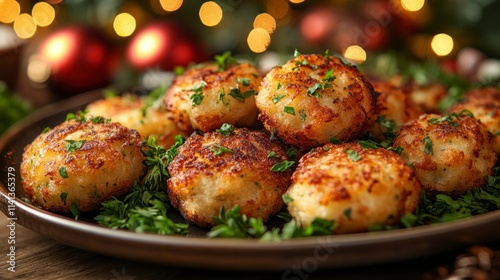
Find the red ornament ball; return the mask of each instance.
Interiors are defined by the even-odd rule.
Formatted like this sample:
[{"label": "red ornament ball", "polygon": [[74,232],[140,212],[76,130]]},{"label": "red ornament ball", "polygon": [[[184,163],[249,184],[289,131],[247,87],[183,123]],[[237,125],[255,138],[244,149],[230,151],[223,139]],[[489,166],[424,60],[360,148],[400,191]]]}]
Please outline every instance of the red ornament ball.
[{"label": "red ornament ball", "polygon": [[142,70],[149,68],[158,67],[164,70],[170,70],[177,66],[186,66],[191,63],[197,63],[207,60],[208,56],[206,51],[190,32],[176,23],[171,21],[158,21],[149,24],[137,32],[131,39],[126,49],[126,59],[135,69]]},{"label": "red ornament ball", "polygon": [[84,26],[67,26],[53,32],[42,41],[40,46],[39,53],[50,69],[49,85],[58,93],[68,96],[103,87],[110,84],[117,62],[118,57],[114,47],[105,37],[92,28]]}]

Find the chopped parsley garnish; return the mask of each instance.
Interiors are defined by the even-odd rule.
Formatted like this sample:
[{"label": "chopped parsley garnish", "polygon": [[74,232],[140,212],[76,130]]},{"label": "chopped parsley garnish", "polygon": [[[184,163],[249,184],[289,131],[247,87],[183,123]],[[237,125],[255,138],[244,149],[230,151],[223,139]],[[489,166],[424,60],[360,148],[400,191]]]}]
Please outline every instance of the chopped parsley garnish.
[{"label": "chopped parsley garnish", "polygon": [[355,162],[359,161],[362,157],[355,151],[350,149],[344,151],[347,153],[347,154],[349,158],[350,159]]},{"label": "chopped parsley garnish", "polygon": [[180,223],[176,223],[167,216],[167,209],[169,208],[168,199],[166,192],[166,181],[170,176],[167,170],[168,165],[177,154],[177,149],[184,143],[185,138],[178,135],[175,143],[168,151],[157,145],[155,137],[148,137],[144,143],[145,147],[141,150],[146,157],[144,163],[148,168],[149,172],[142,185],[136,182],[133,187],[131,192],[122,200],[116,198],[103,202],[100,214],[93,219],[99,223],[113,229],[126,229],[137,232],[150,232],[160,234],[187,234],[188,230],[188,224]]},{"label": "chopped parsley garnish", "polygon": [[290,168],[290,167],[294,165],[295,161],[291,161],[285,160],[286,161],[279,162],[272,166],[270,170],[274,172],[283,172]]},{"label": "chopped parsley garnish", "polygon": [[287,147],[286,154],[288,159],[292,159],[292,160],[296,158],[297,157],[298,151],[295,149],[291,147],[289,147],[288,149]]},{"label": "chopped parsley garnish", "polygon": [[80,111],[76,114],[72,113],[68,113],[66,116],[66,121],[75,120],[79,122],[86,122],[87,120],[86,115],[88,114],[88,110],[84,110]]},{"label": "chopped parsley garnish", "polygon": [[231,89],[229,94],[228,95],[238,100],[243,102],[248,98],[255,95],[255,91],[254,90],[250,90],[243,92],[241,92],[239,88],[235,88]]},{"label": "chopped parsley garnish", "polygon": [[225,95],[223,88],[222,90],[218,92],[218,102],[223,102],[221,103],[226,106],[230,103],[226,100]]},{"label": "chopped parsley garnish", "polygon": [[80,213],[78,207],[75,202],[71,202],[73,203],[70,206],[70,211],[74,217],[75,220],[79,220],[78,219],[80,215]]},{"label": "chopped parsley garnish", "polygon": [[276,90],[282,89],[280,88],[282,87],[281,83],[278,83]]},{"label": "chopped parsley garnish", "polygon": [[42,132],[42,133],[46,133],[50,131],[52,129],[49,127],[47,127],[43,129]]},{"label": "chopped parsley garnish", "polygon": [[435,124],[433,125],[439,124],[445,122],[453,127],[457,127],[458,125],[457,123],[453,121],[454,117],[457,120],[464,116],[474,117],[472,113],[468,110],[464,110],[459,113],[454,112],[450,114],[437,118],[435,117],[428,119],[427,123],[431,124]]},{"label": "chopped parsley garnish", "polygon": [[224,153],[232,153],[234,152],[230,149],[223,146],[217,145],[218,146],[214,146],[210,147],[210,151],[212,151],[214,155],[218,156]]},{"label": "chopped parsley garnish", "polygon": [[65,203],[63,204],[66,205],[67,194],[66,192],[62,192],[60,196],[61,202]]},{"label": "chopped parsley garnish", "polygon": [[283,94],[279,94],[273,98],[272,99],[273,103],[275,104],[284,97],[286,96]]},{"label": "chopped parsley garnish", "polygon": [[337,77],[333,75],[333,69],[330,69],[325,75],[321,83],[316,83],[311,87],[308,88],[307,93],[308,96],[313,97],[319,98],[321,97],[320,90],[324,90],[333,86],[330,82],[331,82]]},{"label": "chopped parsley garnish", "polygon": [[284,110],[283,110],[284,112],[295,116],[295,111],[294,107],[286,106],[284,106]]},{"label": "chopped parsley garnish", "polygon": [[341,144],[342,142],[338,139],[334,137],[330,137],[329,140],[330,143],[335,144]]},{"label": "chopped parsley garnish", "polygon": [[362,148],[367,149],[376,149],[380,146],[377,143],[371,140],[361,140],[363,141],[359,141],[359,144]]},{"label": "chopped parsley garnish", "polygon": [[204,98],[204,96],[202,91],[203,89],[207,84],[206,82],[202,81],[201,83],[192,88],[192,89],[194,92],[190,97],[190,98],[192,101],[192,105],[195,106],[196,106],[200,105]]},{"label": "chopped parsley garnish", "polygon": [[235,129],[233,125],[226,123],[225,123],[218,129],[216,129],[216,132],[226,137],[234,133],[234,129]]},{"label": "chopped parsley garnish", "polygon": [[65,150],[69,152],[74,152],[82,147],[86,140],[63,140],[66,142],[65,146]]},{"label": "chopped parsley garnish", "polygon": [[59,169],[59,173],[62,178],[69,178],[67,172],[66,167],[62,166],[64,167],[60,167]]},{"label": "chopped parsley garnish", "polygon": [[279,158],[279,155],[274,151],[272,151],[268,153],[267,158],[272,158],[274,157]]},{"label": "chopped parsley garnish", "polygon": [[145,97],[144,98],[144,105],[141,109],[142,116],[146,118],[147,112],[149,108],[157,109],[161,107],[163,101],[163,97],[167,89],[166,85],[161,85],[153,90]]},{"label": "chopped parsley garnish", "polygon": [[299,112],[300,118],[301,116],[302,121],[306,121],[307,117],[307,114],[306,114],[304,109],[300,109]]},{"label": "chopped parsley garnish", "polygon": [[429,155],[433,155],[433,145],[432,141],[429,136],[427,136],[423,138],[424,148],[424,152]]},{"label": "chopped parsley garnish", "polygon": [[261,218],[248,218],[245,214],[241,214],[241,208],[237,205],[226,211],[222,206],[219,216],[213,218],[217,225],[211,228],[210,232],[206,235],[211,238],[221,237],[232,238],[260,238],[263,240],[281,240],[301,237],[325,235],[331,234],[337,225],[334,221],[329,221],[318,218],[314,219],[309,226],[304,228],[299,226],[295,220],[291,220],[285,224],[280,232],[278,228],[274,228],[270,230],[265,226]]},{"label": "chopped parsley garnish", "polygon": [[291,198],[288,194],[284,194],[283,196],[282,194],[282,198],[284,202],[284,203],[288,205],[289,203],[293,202],[293,198]]},{"label": "chopped parsley garnish", "polygon": [[237,62],[237,60],[233,57],[231,56],[231,52],[225,52],[221,55],[216,55],[214,58],[214,59],[218,66],[218,70],[221,71],[225,71],[230,65],[238,63]]},{"label": "chopped parsley garnish", "polygon": [[249,86],[250,84],[250,79],[248,78],[237,78],[237,82],[243,84],[245,86]]},{"label": "chopped parsley garnish", "polygon": [[343,213],[345,217],[347,217],[350,221],[351,219],[352,208],[350,207],[348,208],[346,208]]}]

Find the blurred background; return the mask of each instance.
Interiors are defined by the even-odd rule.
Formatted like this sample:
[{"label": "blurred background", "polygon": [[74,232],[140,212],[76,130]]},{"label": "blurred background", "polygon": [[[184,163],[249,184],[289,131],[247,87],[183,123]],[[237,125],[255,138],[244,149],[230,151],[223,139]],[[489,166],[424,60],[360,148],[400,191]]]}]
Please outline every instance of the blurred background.
[{"label": "blurred background", "polygon": [[146,0],[142,1],[122,0],[51,0],[43,1],[15,0],[0,0],[0,134],[7,127],[35,109],[52,102],[92,90],[111,87],[117,89],[138,88],[148,90],[170,82],[176,71],[191,64],[212,59],[214,55],[229,51],[235,56],[255,63],[264,72],[292,57],[295,49],[302,53],[323,53],[327,50],[345,57],[369,75],[388,79],[400,74],[419,83],[439,82],[457,94],[469,87],[485,85],[498,85],[500,74],[500,1],[488,0],[221,0],[212,1],[192,0]]}]

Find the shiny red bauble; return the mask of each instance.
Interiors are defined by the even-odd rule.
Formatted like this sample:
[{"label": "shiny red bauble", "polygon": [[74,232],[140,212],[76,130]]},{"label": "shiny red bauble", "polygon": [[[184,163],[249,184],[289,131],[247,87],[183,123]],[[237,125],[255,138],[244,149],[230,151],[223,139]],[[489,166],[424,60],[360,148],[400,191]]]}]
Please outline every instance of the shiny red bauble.
[{"label": "shiny red bauble", "polygon": [[195,36],[185,28],[175,22],[163,20],[150,23],[134,34],[127,46],[125,54],[127,60],[131,66],[138,70],[144,70],[150,68],[166,70],[170,70],[177,66],[186,66],[191,63],[196,63],[204,61],[208,59],[207,53],[200,42],[197,41]]},{"label": "shiny red bauble", "polygon": [[56,93],[66,96],[73,95],[108,85],[112,80],[113,74],[117,65],[118,56],[114,46],[103,36],[95,29],[85,26],[66,26],[53,32],[42,40],[38,53],[50,69],[49,85]]}]

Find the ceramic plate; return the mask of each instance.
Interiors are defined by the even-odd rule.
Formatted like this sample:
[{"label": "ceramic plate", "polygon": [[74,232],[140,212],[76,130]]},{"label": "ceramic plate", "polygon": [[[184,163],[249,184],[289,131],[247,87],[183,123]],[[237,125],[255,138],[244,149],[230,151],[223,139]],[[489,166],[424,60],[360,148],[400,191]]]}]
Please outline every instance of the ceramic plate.
[{"label": "ceramic plate", "polygon": [[[45,127],[53,127],[65,120],[65,114],[83,109],[86,104],[100,97],[100,91],[96,91],[74,97],[44,108],[34,113],[24,121],[13,127],[0,139],[0,209],[10,218],[15,218],[15,222],[32,230],[62,243],[85,250],[115,257],[157,264],[240,270],[286,270],[298,266],[304,268],[331,268],[383,263],[420,257],[463,246],[497,240],[500,235],[500,210],[457,221],[408,229],[399,229],[390,231],[315,237],[276,242],[268,242],[246,239],[211,239],[204,237],[203,231],[192,226],[190,236],[164,236],[109,229],[93,223],[91,219],[78,221],[67,216],[51,213],[32,206],[20,199],[24,195],[18,171],[24,146],[31,142]],[[14,185],[16,198],[8,195]],[[15,175],[14,180],[8,178],[9,172]]]}]

